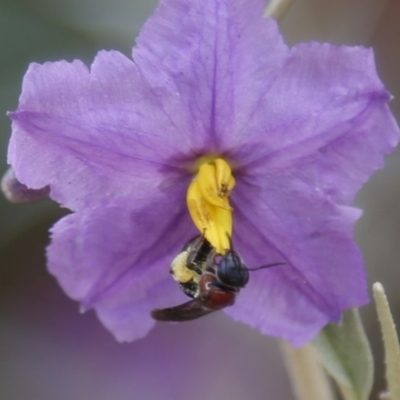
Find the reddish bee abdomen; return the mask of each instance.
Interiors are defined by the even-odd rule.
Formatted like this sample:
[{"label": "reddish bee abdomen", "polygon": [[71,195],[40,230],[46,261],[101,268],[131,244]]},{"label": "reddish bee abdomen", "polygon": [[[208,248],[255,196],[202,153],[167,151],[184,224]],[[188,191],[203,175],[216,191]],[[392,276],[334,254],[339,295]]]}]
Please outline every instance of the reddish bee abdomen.
[{"label": "reddish bee abdomen", "polygon": [[230,306],[234,304],[236,296],[236,293],[233,292],[223,291],[219,289],[211,289],[209,293],[209,298],[206,303],[209,308],[217,309],[221,309]]},{"label": "reddish bee abdomen", "polygon": [[200,297],[206,307],[213,310],[217,310],[233,305],[235,301],[236,296],[235,292],[229,290],[225,290],[218,286],[218,280],[215,275],[209,273],[205,273],[202,277],[199,283],[200,293]]}]

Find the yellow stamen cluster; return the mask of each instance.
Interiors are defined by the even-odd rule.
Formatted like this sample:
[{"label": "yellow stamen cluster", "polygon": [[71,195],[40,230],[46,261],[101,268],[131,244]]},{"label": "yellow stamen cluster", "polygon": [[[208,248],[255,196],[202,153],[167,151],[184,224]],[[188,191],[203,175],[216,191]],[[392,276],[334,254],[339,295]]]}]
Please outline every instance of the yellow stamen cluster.
[{"label": "yellow stamen cluster", "polygon": [[232,234],[232,209],[229,202],[229,196],[235,185],[235,183],[230,166],[226,161],[220,158],[204,162],[198,169],[197,174],[189,186],[187,194],[187,204],[191,218],[197,228],[220,254],[224,254],[230,247],[229,239]]}]

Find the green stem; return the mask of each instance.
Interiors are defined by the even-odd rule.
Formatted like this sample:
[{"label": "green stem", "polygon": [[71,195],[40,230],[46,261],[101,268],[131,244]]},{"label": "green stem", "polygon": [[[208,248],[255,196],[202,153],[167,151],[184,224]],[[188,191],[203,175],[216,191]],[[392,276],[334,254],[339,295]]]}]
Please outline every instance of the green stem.
[{"label": "green stem", "polygon": [[328,376],[320,363],[317,359],[314,348],[309,344],[301,348],[294,348],[285,342],[281,342],[281,347],[285,363],[296,400],[335,400],[331,385]]}]

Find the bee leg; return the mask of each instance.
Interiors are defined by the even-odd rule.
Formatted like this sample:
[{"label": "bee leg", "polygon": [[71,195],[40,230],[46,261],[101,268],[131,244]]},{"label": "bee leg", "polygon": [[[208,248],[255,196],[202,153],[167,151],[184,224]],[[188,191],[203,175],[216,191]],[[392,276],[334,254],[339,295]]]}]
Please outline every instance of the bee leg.
[{"label": "bee leg", "polygon": [[204,247],[205,241],[204,236],[200,235],[194,240],[194,241],[189,252],[188,253],[186,264],[187,268],[194,271],[199,275],[201,275],[203,271],[202,272],[202,268],[198,266],[199,264],[197,261],[197,259],[202,250],[203,245]]},{"label": "bee leg", "polygon": [[212,248],[208,255],[207,256],[205,266],[205,270],[209,270],[207,271],[213,270],[215,269],[214,265],[214,261],[217,253],[216,252],[215,248]]}]

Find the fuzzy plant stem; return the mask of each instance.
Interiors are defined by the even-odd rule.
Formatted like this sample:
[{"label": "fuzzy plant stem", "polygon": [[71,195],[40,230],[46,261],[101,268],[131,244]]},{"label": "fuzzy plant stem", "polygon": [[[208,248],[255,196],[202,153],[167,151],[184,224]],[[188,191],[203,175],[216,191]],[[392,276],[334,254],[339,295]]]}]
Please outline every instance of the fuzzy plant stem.
[{"label": "fuzzy plant stem", "polygon": [[279,21],[282,20],[285,15],[295,0],[269,0],[267,6],[265,7],[265,11],[264,16],[267,17],[271,17]]},{"label": "fuzzy plant stem", "polygon": [[315,355],[315,350],[311,345],[307,345],[301,348],[294,348],[285,342],[281,342],[281,348],[285,364],[293,390],[295,400],[335,400],[336,398],[332,391],[332,387],[327,374]]},{"label": "fuzzy plant stem", "polygon": [[400,399],[400,348],[397,334],[393,319],[385,293],[384,289],[381,283],[378,282],[373,285],[373,292],[375,300],[378,316],[380,322],[384,344],[385,353],[386,375],[390,399],[395,400]]}]

